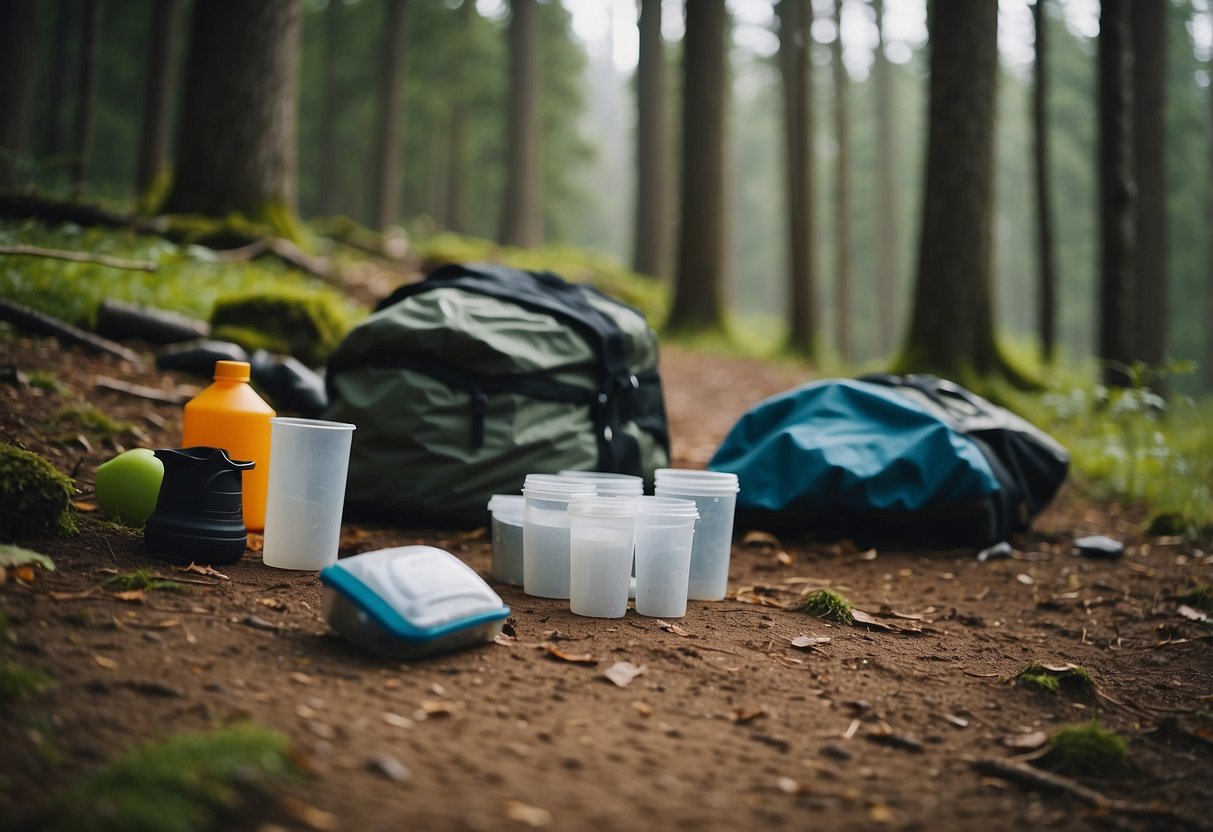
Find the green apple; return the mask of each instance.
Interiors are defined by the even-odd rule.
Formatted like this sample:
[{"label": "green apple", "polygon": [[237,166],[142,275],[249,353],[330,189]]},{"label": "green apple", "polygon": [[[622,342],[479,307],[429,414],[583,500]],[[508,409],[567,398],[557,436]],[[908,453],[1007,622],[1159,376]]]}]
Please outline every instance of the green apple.
[{"label": "green apple", "polygon": [[122,453],[99,466],[96,472],[95,487],[97,501],[103,511],[113,520],[126,526],[139,527],[144,525],[155,509],[163,477],[163,463],[156,457],[151,449],[137,448]]}]

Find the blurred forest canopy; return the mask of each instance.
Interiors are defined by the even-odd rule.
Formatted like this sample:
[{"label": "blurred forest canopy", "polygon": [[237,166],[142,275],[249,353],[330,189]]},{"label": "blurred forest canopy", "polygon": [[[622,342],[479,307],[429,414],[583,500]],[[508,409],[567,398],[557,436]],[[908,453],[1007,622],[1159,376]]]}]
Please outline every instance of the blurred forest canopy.
[{"label": "blurred forest canopy", "polygon": [[[505,180],[509,5],[503,0],[411,0],[408,4],[402,110],[399,215],[415,236],[447,231],[493,239],[499,226]],[[617,66],[611,41],[584,42],[573,32],[573,0],[538,3],[544,239],[601,249],[626,264],[631,253],[636,112],[632,68]],[[765,316],[777,327],[785,317],[787,234],[781,131],[783,113],[774,35],[777,17],[769,0],[729,0],[733,26],[729,52],[730,89],[726,112],[727,296],[735,316]],[[383,0],[305,0],[298,103],[298,208],[303,219],[339,215],[372,225],[370,182],[382,33],[388,8]],[[1057,339],[1069,359],[1090,357],[1095,338],[1099,226],[1096,173],[1096,33],[1071,24],[1074,7],[1097,21],[1093,1],[1044,0],[1052,78],[1047,109],[1059,282]],[[1205,318],[1209,268],[1209,48],[1207,0],[1162,0],[1167,10],[1166,163],[1171,357],[1202,360],[1211,325]],[[1013,341],[1033,342],[1036,330],[1036,261],[1032,183],[1031,28],[1007,27],[1000,37],[1015,37],[1025,61],[1002,61],[997,123],[995,265],[998,322]],[[100,22],[92,151],[85,197],[132,209],[152,7],[150,0],[103,0]],[[845,32],[870,30],[872,35],[848,44],[850,201],[853,359],[860,363],[880,359],[876,281],[878,249],[876,104],[870,54],[877,40],[871,0],[844,0]],[[82,0],[38,3],[38,76],[28,179],[43,193],[68,196]],[[926,102],[927,43],[902,40],[886,51],[892,62],[899,328],[906,319],[920,229]],[[833,310],[835,242],[831,173],[836,155],[829,48],[836,35],[833,0],[814,0],[813,40],[814,245],[819,309]],[[664,3],[671,180],[678,170],[681,2]],[[190,8],[177,15],[175,114],[179,112]],[[322,190],[322,153],[327,123],[335,151],[327,195]],[[326,65],[332,69],[333,114],[325,117]],[[834,343],[830,312],[821,315],[821,344]],[[467,140],[459,159],[451,135],[457,121]],[[55,76],[69,77],[52,95]]]}]

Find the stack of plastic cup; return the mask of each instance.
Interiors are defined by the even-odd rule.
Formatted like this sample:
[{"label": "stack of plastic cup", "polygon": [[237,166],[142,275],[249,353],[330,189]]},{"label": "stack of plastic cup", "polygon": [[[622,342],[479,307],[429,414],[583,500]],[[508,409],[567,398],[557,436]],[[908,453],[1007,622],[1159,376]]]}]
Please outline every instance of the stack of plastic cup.
[{"label": "stack of plastic cup", "polygon": [[560,476],[587,479],[594,482],[599,496],[641,497],[644,492],[644,482],[642,477],[632,475],[606,472],[562,470]]},{"label": "stack of plastic cup", "polygon": [[638,614],[666,618],[676,618],[685,616],[694,531],[698,513],[695,501],[654,496],[637,499],[635,559],[636,582],[635,607]]},{"label": "stack of plastic cup", "polygon": [[576,495],[570,501],[568,511],[570,522],[570,610],[577,615],[607,618],[622,618],[627,610],[631,567],[635,542],[636,501],[632,498],[588,495]]},{"label": "stack of plastic cup", "polygon": [[595,484],[589,480],[542,474],[528,474],[522,491],[525,501],[523,529],[523,587],[526,594],[541,597],[566,599],[570,597],[569,566],[570,545],[568,508],[570,499],[576,494],[595,495]]},{"label": "stack of plastic cup", "polygon": [[525,497],[518,495],[494,494],[487,505],[492,517],[491,524],[492,558],[491,573],[494,580],[518,586],[523,584],[523,536]]},{"label": "stack of plastic cup", "polygon": [[739,488],[737,475],[731,473],[680,469],[658,469],[655,474],[655,496],[694,500],[699,513],[693,541],[687,598],[695,600],[722,600],[726,595],[736,499]]}]

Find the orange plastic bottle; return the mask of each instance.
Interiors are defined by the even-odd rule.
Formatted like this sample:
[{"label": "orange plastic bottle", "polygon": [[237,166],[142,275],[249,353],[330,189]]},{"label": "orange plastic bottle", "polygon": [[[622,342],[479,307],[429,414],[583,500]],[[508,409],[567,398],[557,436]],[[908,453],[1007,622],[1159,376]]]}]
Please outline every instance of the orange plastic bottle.
[{"label": "orange plastic bottle", "polygon": [[206,446],[223,448],[232,460],[253,460],[256,464],[254,468],[243,472],[242,508],[246,530],[261,531],[264,527],[270,455],[270,420],[277,412],[250,387],[250,365],[246,362],[221,360],[216,362],[213,383],[186,404],[184,409],[182,447]]}]

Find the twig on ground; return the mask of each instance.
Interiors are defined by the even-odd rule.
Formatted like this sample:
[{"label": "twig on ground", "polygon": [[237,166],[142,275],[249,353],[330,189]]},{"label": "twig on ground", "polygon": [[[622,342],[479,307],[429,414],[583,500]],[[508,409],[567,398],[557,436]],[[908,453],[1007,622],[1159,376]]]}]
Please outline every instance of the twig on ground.
[{"label": "twig on ground", "polygon": [[192,398],[194,394],[177,389],[168,390],[152,387],[132,384],[103,376],[96,376],[95,385],[100,388],[123,393],[147,400],[173,405],[181,405],[187,402]]},{"label": "twig on ground", "polygon": [[158,264],[152,261],[140,260],[132,260],[79,251],[51,249],[22,244],[0,246],[0,255],[19,256],[28,256],[77,262],[91,263],[117,269],[153,272],[158,271]]}]

